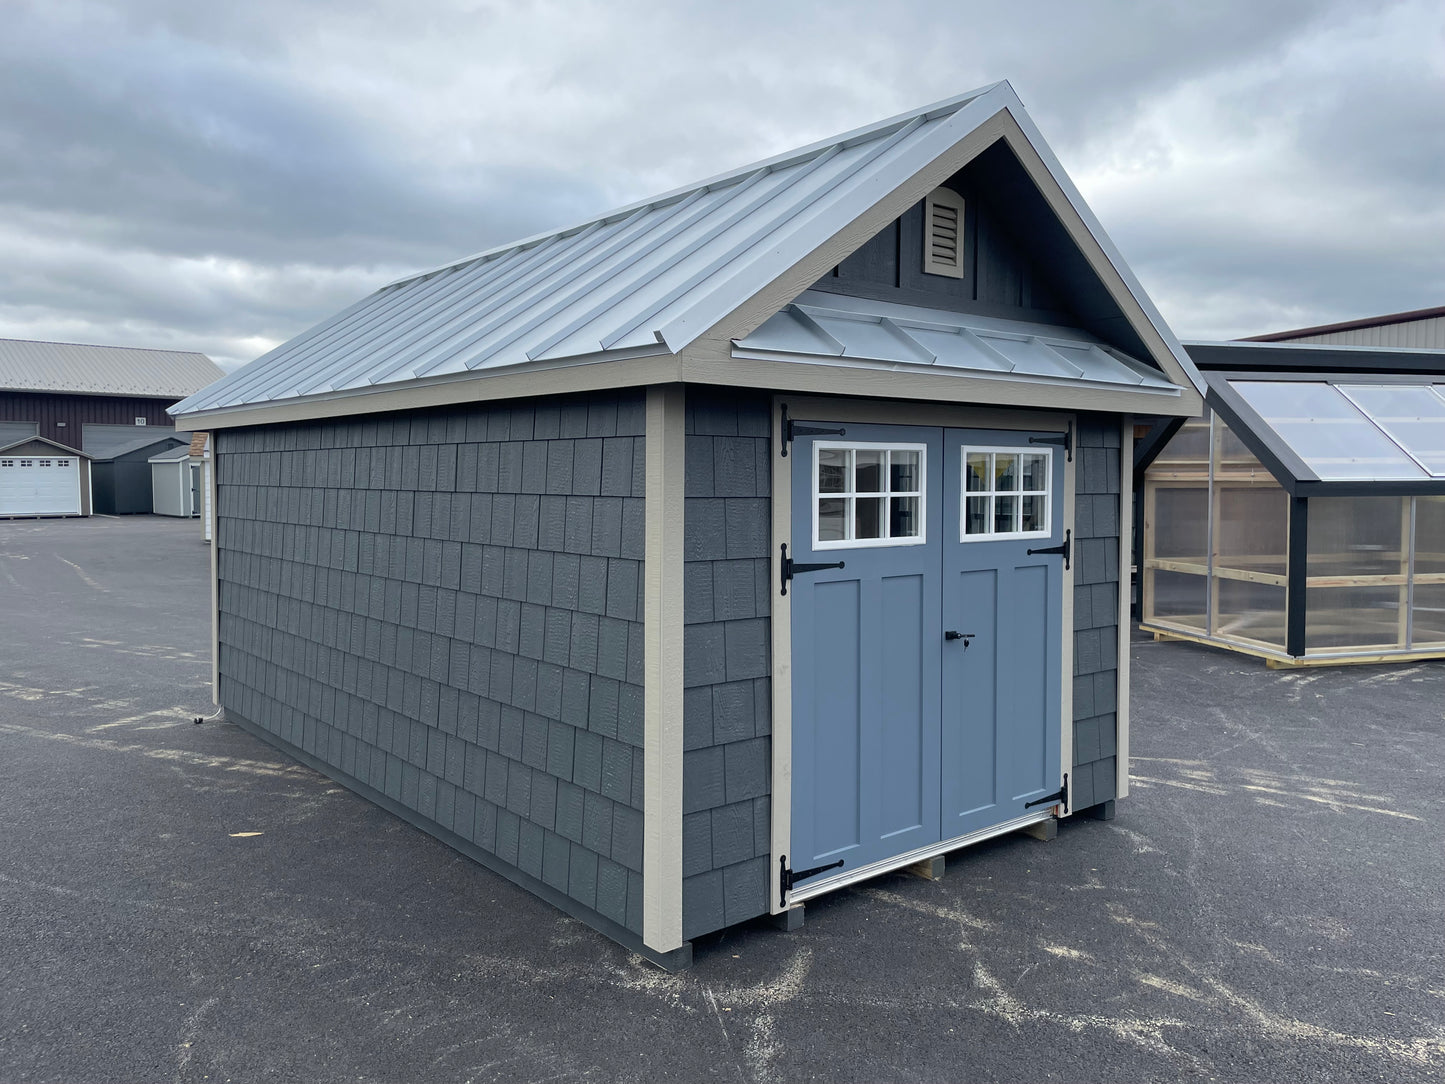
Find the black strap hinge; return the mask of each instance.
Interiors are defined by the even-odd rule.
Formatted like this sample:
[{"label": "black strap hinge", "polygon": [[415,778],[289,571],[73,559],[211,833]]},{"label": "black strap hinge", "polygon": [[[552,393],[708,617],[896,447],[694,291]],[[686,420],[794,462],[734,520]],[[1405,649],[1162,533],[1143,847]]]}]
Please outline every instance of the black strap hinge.
[{"label": "black strap hinge", "polygon": [[787,405],[783,404],[781,408],[782,414],[782,446],[781,453],[782,457],[787,457],[789,447],[797,435],[846,435],[846,428],[824,428],[797,424],[789,415]]},{"label": "black strap hinge", "polygon": [[1072,425],[1061,434],[1046,436],[1030,436],[1029,444],[1061,446],[1066,452],[1066,460],[1072,463]]},{"label": "black strap hinge", "polygon": [[1064,542],[1057,546],[1042,548],[1031,548],[1026,551],[1028,555],[1059,554],[1063,555],[1065,571],[1070,568],[1071,552],[1071,530],[1066,530]]},{"label": "black strap hinge", "polygon": [[836,568],[841,569],[845,567],[845,562],[841,561],[833,563],[803,563],[795,562],[787,555],[787,543],[781,543],[781,595],[786,596],[788,592],[788,583],[795,574]]},{"label": "black strap hinge", "polygon": [[779,901],[780,907],[787,908],[787,895],[797,883],[823,872],[844,866],[844,860],[799,871],[794,871],[788,867],[787,856],[783,854],[780,858],[780,871],[779,878],[780,892]]},{"label": "black strap hinge", "polygon": [[1066,772],[1063,777],[1063,784],[1057,792],[1024,804],[1026,809],[1041,805],[1062,804],[1066,815],[1069,811],[1068,782],[1069,777]]}]

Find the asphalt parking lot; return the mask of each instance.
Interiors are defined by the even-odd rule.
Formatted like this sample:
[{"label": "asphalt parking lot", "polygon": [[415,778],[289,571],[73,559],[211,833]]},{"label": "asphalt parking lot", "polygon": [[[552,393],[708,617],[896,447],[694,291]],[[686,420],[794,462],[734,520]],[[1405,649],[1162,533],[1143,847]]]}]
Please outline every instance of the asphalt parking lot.
[{"label": "asphalt parking lot", "polygon": [[954,856],[941,882],[893,876],[809,904],[806,925],[789,935],[760,922],[697,941],[693,969],[670,976],[229,724],[191,722],[210,708],[208,551],[194,521],[101,518],[0,523],[0,1081],[499,1080],[1440,1081],[1445,1078],[1445,847],[1438,824],[1445,759],[1445,663],[1290,672],[1187,644],[1134,644],[1134,790],[1113,821],[1070,820],[1052,843],[1011,836]]}]

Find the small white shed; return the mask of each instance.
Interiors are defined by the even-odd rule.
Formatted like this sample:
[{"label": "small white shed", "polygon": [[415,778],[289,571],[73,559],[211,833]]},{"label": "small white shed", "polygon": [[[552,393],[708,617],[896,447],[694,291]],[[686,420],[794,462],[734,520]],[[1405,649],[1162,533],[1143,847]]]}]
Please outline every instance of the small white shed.
[{"label": "small white shed", "polygon": [[192,456],[190,446],[184,445],[148,458],[152,476],[153,510],[154,514],[190,518],[201,514],[201,468],[199,457]]}]

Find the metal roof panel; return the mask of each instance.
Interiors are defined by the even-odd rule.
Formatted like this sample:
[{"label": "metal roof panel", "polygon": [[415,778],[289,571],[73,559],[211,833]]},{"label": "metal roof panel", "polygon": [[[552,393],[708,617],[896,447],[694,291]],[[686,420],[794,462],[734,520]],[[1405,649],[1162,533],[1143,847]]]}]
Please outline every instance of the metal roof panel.
[{"label": "metal roof panel", "polygon": [[[174,408],[176,415],[326,396],[539,364],[587,361],[608,354],[681,350],[711,330],[733,335],[724,322],[853,223],[905,186],[1003,110],[1022,112],[1008,84],[996,84],[621,209],[565,230],[529,238],[388,285],[352,307]],[[1043,371],[1067,372],[1073,365],[1115,384],[1125,371],[1145,383],[1151,378],[1111,359],[1083,352],[1088,364],[1067,361],[1041,344],[1034,364]],[[881,344],[856,348],[877,354],[886,340],[902,365],[936,357],[933,346],[882,323],[882,313],[873,322]],[[819,332],[794,321],[800,344]]]},{"label": "metal roof panel", "polygon": [[192,394],[224,376],[224,372],[205,355],[197,352],[6,339],[0,339],[0,390],[13,391],[147,397],[181,398]]},{"label": "metal roof panel", "polygon": [[823,359],[840,358],[891,369],[901,365],[928,366],[1056,380],[1166,389],[1174,386],[1161,374],[1142,363],[1110,354],[1088,331],[838,295],[810,290],[747,336],[734,342],[739,355]]}]

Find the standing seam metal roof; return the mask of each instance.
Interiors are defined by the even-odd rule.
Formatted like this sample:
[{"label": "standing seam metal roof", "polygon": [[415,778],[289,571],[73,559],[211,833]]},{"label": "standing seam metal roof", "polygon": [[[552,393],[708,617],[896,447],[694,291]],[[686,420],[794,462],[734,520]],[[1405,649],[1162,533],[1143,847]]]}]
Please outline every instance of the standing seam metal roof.
[{"label": "standing seam metal roof", "polygon": [[192,394],[226,374],[204,354],[196,352],[5,339],[0,339],[0,390],[145,397],[179,398]]},{"label": "standing seam metal roof", "polygon": [[[393,283],[178,405],[172,413],[226,408],[514,365],[599,354],[621,356],[678,351],[745,302],[753,293],[940,154],[998,109],[1017,100],[1003,83],[976,91],[613,212],[592,222],[478,254],[459,262]],[[969,121],[955,122],[958,112],[1001,87],[1007,93]]]}]

